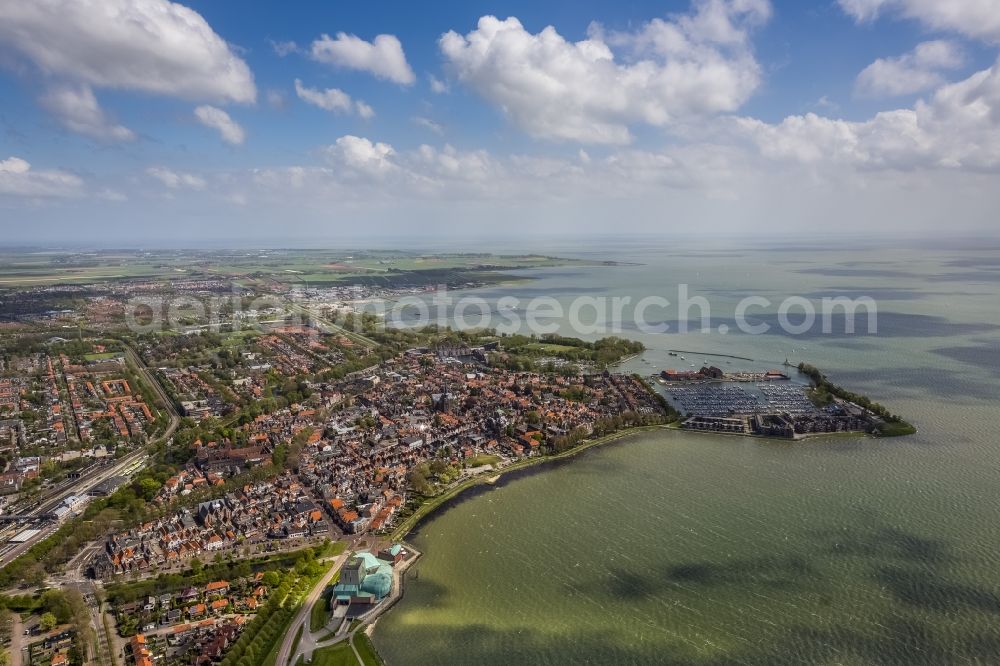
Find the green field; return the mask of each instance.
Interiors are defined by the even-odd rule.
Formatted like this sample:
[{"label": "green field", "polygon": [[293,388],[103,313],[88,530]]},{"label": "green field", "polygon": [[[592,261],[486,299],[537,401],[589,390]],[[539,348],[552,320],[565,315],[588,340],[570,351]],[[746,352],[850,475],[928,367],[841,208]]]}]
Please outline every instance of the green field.
[{"label": "green field", "polygon": [[465,460],[465,464],[469,467],[477,467],[485,465],[497,465],[500,461],[500,456],[485,454],[481,454]]},{"label": "green field", "polygon": [[84,357],[85,360],[90,361],[105,360],[118,357],[123,354],[120,352],[107,352],[103,353],[97,353],[85,354]]},{"label": "green field", "polygon": [[14,286],[31,286],[51,284],[77,284],[110,281],[131,278],[145,278],[175,276],[182,270],[181,265],[165,260],[153,259],[143,253],[113,252],[99,253],[18,252],[6,251],[0,253],[0,288]]},{"label": "green field", "polygon": [[[349,642],[345,640],[331,646],[317,649],[313,654],[312,666],[358,666],[359,662]],[[361,631],[352,636],[351,640],[361,658],[361,666],[382,666],[382,661],[378,656],[368,636]]]},{"label": "green field", "polygon": [[329,617],[330,612],[329,603],[329,594],[324,594],[316,601],[311,610],[310,621],[310,632],[318,632],[324,627]]},{"label": "green field", "polygon": [[522,347],[523,350],[535,351],[547,354],[553,354],[557,355],[563,353],[571,353],[580,349],[566,345],[550,343],[530,343]]},{"label": "green field", "polygon": [[368,635],[362,632],[358,632],[353,636],[352,640],[357,651],[361,657],[364,666],[380,666],[384,663],[378,655]]},{"label": "green field", "polygon": [[358,666],[358,661],[349,643],[345,640],[331,646],[317,649],[313,655],[313,659],[311,663],[314,666]]},{"label": "green field", "polygon": [[468,272],[471,278],[507,269],[554,266],[584,263],[577,261],[539,255],[499,255],[466,253],[426,254],[385,251],[268,250],[264,251],[171,251],[155,252],[101,251],[70,253],[48,252],[0,252],[0,288],[95,283],[132,279],[233,278],[248,286],[261,282],[298,283],[330,283],[381,280],[391,282],[407,276],[424,273],[456,277]]}]

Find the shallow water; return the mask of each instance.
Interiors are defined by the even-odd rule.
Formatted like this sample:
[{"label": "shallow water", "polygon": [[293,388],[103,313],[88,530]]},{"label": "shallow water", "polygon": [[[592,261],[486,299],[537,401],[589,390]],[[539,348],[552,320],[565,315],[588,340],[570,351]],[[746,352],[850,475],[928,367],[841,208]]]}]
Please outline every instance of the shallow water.
[{"label": "shallow water", "polygon": [[[711,301],[714,332],[667,336],[625,332],[651,349],[626,368],[646,374],[680,362],[665,350],[684,349],[752,357],[753,363],[704,356],[725,367],[770,367],[784,360],[806,360],[825,369],[834,381],[880,400],[918,425],[918,435],[889,441],[842,436],[789,443],[677,432],[638,434],[501,483],[498,488],[474,494],[424,523],[412,540],[425,554],[415,567],[402,602],[378,622],[375,645],[391,665],[452,664],[802,664],[911,664],[1000,663],[1000,495],[1000,455],[995,434],[1000,336],[1000,278],[996,251],[908,250],[690,251],[630,248],[600,255],[642,265],[533,271],[540,279],[510,288],[475,290],[484,296],[549,294],[566,302],[575,295],[664,295],[674,301],[678,280]],[[878,335],[720,335],[715,321],[730,321],[736,300],[747,293],[772,297],[871,294],[879,303]]]}]

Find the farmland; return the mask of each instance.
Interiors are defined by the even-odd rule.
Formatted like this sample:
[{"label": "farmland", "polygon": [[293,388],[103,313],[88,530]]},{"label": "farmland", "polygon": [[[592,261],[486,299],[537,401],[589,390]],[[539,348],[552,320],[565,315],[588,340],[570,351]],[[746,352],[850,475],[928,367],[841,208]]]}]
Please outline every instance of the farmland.
[{"label": "farmland", "polygon": [[18,252],[0,250],[0,288],[57,285],[77,285],[142,279],[149,280],[232,278],[248,286],[270,283],[293,284],[365,283],[392,286],[401,282],[418,283],[421,275],[445,282],[496,282],[502,280],[502,272],[506,270],[568,265],[582,262],[539,255],[507,256],[475,253],[425,254],[390,251],[325,251],[302,250],[230,251],[180,251],[146,252],[142,251]]}]

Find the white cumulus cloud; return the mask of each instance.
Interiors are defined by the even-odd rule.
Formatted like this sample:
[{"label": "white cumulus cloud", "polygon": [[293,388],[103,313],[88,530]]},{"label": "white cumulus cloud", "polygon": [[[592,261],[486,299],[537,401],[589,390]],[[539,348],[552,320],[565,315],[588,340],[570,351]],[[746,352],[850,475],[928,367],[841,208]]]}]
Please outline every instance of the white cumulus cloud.
[{"label": "white cumulus cloud", "polygon": [[205,188],[207,183],[204,178],[193,174],[176,171],[160,166],[153,166],[146,169],[146,174],[157,180],[170,189],[190,188],[196,190],[201,190]]},{"label": "white cumulus cloud", "polygon": [[366,138],[350,135],[346,135],[337,139],[335,143],[326,147],[324,151],[328,160],[333,164],[370,175],[381,177],[398,169],[394,161],[395,151],[391,145],[380,142],[373,142]]},{"label": "white cumulus cloud", "polygon": [[428,80],[431,91],[437,94],[443,94],[449,92],[450,88],[447,82],[437,78],[433,75],[428,75]]},{"label": "white cumulus cloud", "polygon": [[964,56],[959,46],[953,42],[945,40],[935,40],[920,43],[912,51],[897,57],[877,59],[869,65],[858,75],[855,88],[858,93],[865,96],[896,96],[913,94],[935,88],[944,83],[943,71],[954,69],[963,66]]},{"label": "white cumulus cloud", "polygon": [[0,2],[0,48],[16,51],[29,59],[46,74],[99,87],[127,89],[194,99],[240,102],[254,102],[256,95],[255,83],[249,68],[212,29],[200,14],[182,5],[164,0],[32,0],[28,2]]},{"label": "white cumulus cloud", "polygon": [[296,53],[300,50],[296,42],[291,40],[285,41],[280,41],[270,40],[270,43],[275,54],[281,57],[285,57],[293,53]]},{"label": "white cumulus cloud", "polygon": [[330,88],[323,90],[304,86],[300,79],[295,79],[294,84],[297,96],[307,103],[322,109],[338,113],[355,113],[363,119],[369,119],[374,116],[374,111],[369,105],[362,101],[352,99],[350,95],[337,88]]},{"label": "white cumulus cloud", "polygon": [[221,109],[207,105],[197,106],[194,112],[195,117],[201,124],[217,130],[224,141],[233,145],[241,145],[245,139],[245,133],[242,127],[230,117],[228,113]]},{"label": "white cumulus cloud", "polygon": [[340,32],[333,38],[325,34],[312,43],[310,52],[313,59],[319,62],[370,73],[379,78],[410,86],[415,80],[415,74],[407,62],[400,40],[393,35],[385,34],[377,35],[371,43],[356,36]]},{"label": "white cumulus cloud", "polygon": [[135,138],[134,132],[123,125],[116,124],[110,120],[100,106],[91,88],[87,84],[79,85],[64,85],[53,88],[41,99],[42,105],[55,115],[66,128],[74,132],[103,140],[130,141]]},{"label": "white cumulus cloud", "polygon": [[60,170],[33,170],[30,163],[20,157],[12,156],[0,161],[0,194],[34,198],[42,198],[76,196],[82,193],[83,181],[76,175]]},{"label": "white cumulus cloud", "polygon": [[859,22],[870,22],[882,15],[892,15],[914,20],[931,29],[953,32],[972,38],[992,42],[1000,42],[1000,7],[995,0],[837,0],[843,11]]},{"label": "white cumulus cloud", "polygon": [[692,13],[648,22],[634,32],[605,35],[600,26],[592,25],[588,39],[570,43],[550,25],[535,35],[527,31],[516,17],[501,20],[491,15],[480,18],[476,29],[463,36],[451,30],[440,38],[439,46],[455,78],[501,109],[518,125],[536,137],[593,143],[624,144],[631,141],[630,125],[639,123],[662,127],[687,118],[737,110],[759,86],[761,74],[749,44],[748,33],[770,17],[770,6],[766,0],[696,0]]},{"label": "white cumulus cloud", "polygon": [[416,125],[427,129],[436,134],[441,135],[444,133],[443,127],[438,123],[426,117],[420,116],[416,116],[412,118],[412,122]]},{"label": "white cumulus cloud", "polygon": [[929,99],[918,101],[913,108],[880,112],[867,121],[850,121],[828,118],[813,114],[788,117],[778,124],[769,124],[755,119],[741,118],[736,121],[740,131],[753,140],[764,155],[773,159],[784,159],[806,163],[846,163],[867,169],[884,168],[907,170],[922,168],[941,169],[1000,170],[1000,59],[991,67],[976,73],[964,80],[938,88]]},{"label": "white cumulus cloud", "polygon": [[460,151],[447,144],[440,149],[424,144],[417,149],[414,164],[414,173],[435,175],[446,180],[481,181],[493,180],[502,174],[503,168],[486,150]]},{"label": "white cumulus cloud", "polygon": [[324,168],[300,167],[259,171],[254,174],[255,184],[271,192],[280,192],[282,188],[307,190],[332,200],[368,201],[377,200],[502,201],[575,200],[591,197],[616,199],[647,195],[663,188],[712,191],[733,180],[733,155],[715,148],[677,148],[669,152],[622,150],[596,160],[585,154],[569,158],[532,155],[498,155],[482,149],[466,150],[447,144],[439,147],[424,143],[413,150],[396,150],[392,145],[348,134],[322,150],[329,166]]}]

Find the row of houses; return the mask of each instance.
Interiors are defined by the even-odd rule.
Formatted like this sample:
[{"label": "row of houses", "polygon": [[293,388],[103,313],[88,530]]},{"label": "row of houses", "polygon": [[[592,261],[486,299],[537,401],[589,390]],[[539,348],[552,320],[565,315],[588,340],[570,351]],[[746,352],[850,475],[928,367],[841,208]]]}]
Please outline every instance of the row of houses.
[{"label": "row of houses", "polygon": [[178,564],[196,555],[211,554],[273,540],[299,539],[327,534],[330,526],[323,512],[301,483],[292,474],[284,474],[271,481],[249,484],[218,499],[204,502],[191,509],[186,508],[159,519],[142,524],[129,530],[112,534],[106,541],[104,549],[91,564],[93,575],[100,577]]},{"label": "row of houses", "polygon": [[178,592],[151,596],[118,605],[115,610],[120,626],[134,626],[140,631],[148,632],[164,626],[172,626],[184,622],[201,620],[207,617],[218,617],[226,614],[255,612],[266,599],[268,591],[262,581],[263,573],[231,582],[225,580],[213,581],[202,587],[190,586]]}]

